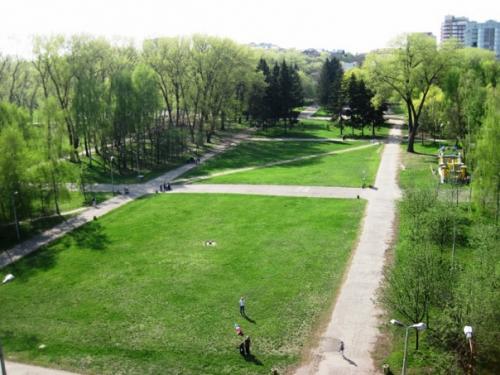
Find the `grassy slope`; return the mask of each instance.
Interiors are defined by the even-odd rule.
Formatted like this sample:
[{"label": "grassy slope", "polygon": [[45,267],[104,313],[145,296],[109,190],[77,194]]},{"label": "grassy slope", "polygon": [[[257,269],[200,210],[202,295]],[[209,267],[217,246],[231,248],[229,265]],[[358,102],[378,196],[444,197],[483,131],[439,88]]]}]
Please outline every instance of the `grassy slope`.
[{"label": "grassy slope", "polygon": [[321,157],[295,162],[288,164],[264,168],[251,171],[210,178],[201,182],[208,183],[231,183],[264,184],[303,185],[336,186],[359,187],[362,185],[363,175],[366,175],[366,184],[373,184],[380,160],[382,146],[374,146],[368,148],[346,153]]},{"label": "grassy slope", "polygon": [[[17,280],[0,288],[1,341],[9,358],[71,368],[80,372],[104,374],[131,373],[152,374],[165,373],[202,374],[268,373],[272,367],[283,367],[298,361],[301,349],[311,335],[311,329],[331,303],[355,239],[364,205],[364,201],[213,195],[157,195],[131,203],[73,232],[49,247],[0,272],[2,278],[8,271],[16,274]],[[232,325],[239,322],[247,334],[252,335],[254,354],[263,365],[243,361],[235,348],[239,342]],[[257,323],[251,324],[238,315],[238,297],[246,295],[248,313]],[[217,247],[208,248],[202,244],[209,239],[217,241]],[[45,349],[37,349],[43,342]]]},{"label": "grassy slope", "polygon": [[338,142],[334,143],[330,142],[281,142],[248,142],[240,144],[224,153],[213,158],[182,176],[182,178],[188,177],[203,176],[236,168],[241,168],[261,165],[266,163],[283,160],[287,160],[303,156],[324,153],[344,149],[363,144],[359,142]]}]

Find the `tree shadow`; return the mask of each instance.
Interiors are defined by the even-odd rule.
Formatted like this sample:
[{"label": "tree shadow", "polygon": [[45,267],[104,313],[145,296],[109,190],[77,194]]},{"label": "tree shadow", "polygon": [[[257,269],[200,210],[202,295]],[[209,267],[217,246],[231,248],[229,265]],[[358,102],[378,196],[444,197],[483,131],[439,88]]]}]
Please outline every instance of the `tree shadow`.
[{"label": "tree shadow", "polygon": [[68,239],[72,242],[79,247],[92,249],[93,250],[104,250],[107,244],[109,244],[109,240],[107,236],[103,231],[101,223],[98,221],[92,221],[68,234]]},{"label": "tree shadow", "polygon": [[41,343],[39,337],[35,335],[22,333],[16,333],[10,330],[0,330],[0,341],[4,343],[8,343],[9,349],[15,352],[26,351],[32,351],[37,348]]}]

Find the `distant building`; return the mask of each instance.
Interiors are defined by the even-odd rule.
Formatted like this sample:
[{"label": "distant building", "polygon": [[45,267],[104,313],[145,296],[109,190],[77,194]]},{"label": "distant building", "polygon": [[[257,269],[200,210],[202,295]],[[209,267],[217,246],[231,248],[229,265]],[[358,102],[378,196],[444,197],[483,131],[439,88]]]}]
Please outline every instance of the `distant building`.
[{"label": "distant building", "polygon": [[319,57],[321,55],[320,51],[317,50],[313,48],[308,48],[310,49],[303,50],[302,53],[310,57]]},{"label": "distant building", "polygon": [[495,52],[496,57],[500,60],[500,22],[492,20],[484,22],[469,21],[469,19],[465,17],[457,17],[449,15],[446,16],[441,28],[441,42],[451,38],[456,38],[465,46],[487,49]]},{"label": "distant building", "polygon": [[494,51],[497,58],[500,58],[500,22],[490,20],[483,23],[474,22],[474,21],[469,22],[465,31],[465,36],[464,43],[466,46],[486,49]]},{"label": "distant building", "polygon": [[441,42],[451,38],[457,38],[461,43],[465,43],[465,30],[469,22],[468,18],[464,17],[458,17],[447,15],[444,21],[441,26]]}]

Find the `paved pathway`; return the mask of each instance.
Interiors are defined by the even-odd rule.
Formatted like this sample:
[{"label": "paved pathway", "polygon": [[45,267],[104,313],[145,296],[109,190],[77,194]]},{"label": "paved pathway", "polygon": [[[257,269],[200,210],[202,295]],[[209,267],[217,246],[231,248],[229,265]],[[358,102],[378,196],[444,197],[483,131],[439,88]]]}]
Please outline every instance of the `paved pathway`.
[{"label": "paved pathway", "polygon": [[[313,374],[330,374],[334,375],[351,374],[370,374],[379,372],[374,367],[371,356],[378,333],[378,316],[380,312],[373,300],[381,280],[385,253],[389,246],[393,235],[393,226],[395,218],[395,202],[401,195],[396,179],[401,150],[398,139],[401,130],[392,128],[390,133],[392,137],[386,146],[383,153],[375,184],[378,188],[376,199],[369,199],[363,223],[360,239],[352,257],[350,266],[339,294],[327,328],[322,334],[318,346],[312,350],[311,361],[296,370],[296,375]],[[340,341],[344,341],[345,349],[343,358],[338,351]]]},{"label": "paved pathway", "polygon": [[76,374],[65,371],[35,366],[17,363],[15,362],[6,362],[6,370],[8,375],[76,375]]},{"label": "paved pathway", "polygon": [[299,114],[298,118],[301,119],[310,119],[313,115],[319,108],[320,107],[316,105],[312,105],[307,107]]},{"label": "paved pathway", "polygon": [[369,189],[342,187],[303,186],[287,185],[264,185],[242,184],[189,184],[187,185],[175,185],[172,193],[213,193],[236,194],[279,196],[313,197],[316,198],[335,198],[356,199],[357,197],[368,200],[376,198],[379,193],[377,189]]}]

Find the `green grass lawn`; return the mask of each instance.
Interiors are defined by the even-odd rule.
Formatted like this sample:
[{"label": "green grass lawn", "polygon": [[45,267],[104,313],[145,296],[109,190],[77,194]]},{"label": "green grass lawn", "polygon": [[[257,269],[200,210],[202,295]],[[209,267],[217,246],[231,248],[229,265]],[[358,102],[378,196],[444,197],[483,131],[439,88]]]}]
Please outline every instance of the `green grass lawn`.
[{"label": "green grass lawn", "polygon": [[341,154],[324,156],[295,162],[287,164],[268,167],[245,172],[238,173],[215,177],[206,180],[202,180],[203,183],[223,183],[270,184],[299,185],[341,186],[352,187],[361,187],[364,175],[368,184],[374,184],[375,178],[379,163],[383,146],[380,145]]},{"label": "green grass lawn", "polygon": [[184,174],[181,178],[186,178],[203,176],[232,169],[256,166],[271,162],[286,160],[308,155],[324,153],[332,151],[336,151],[363,144],[362,142],[307,142],[299,141],[295,142],[291,141],[284,142],[280,141],[275,142],[269,141],[263,142],[248,142],[242,143],[213,158]]},{"label": "green grass lawn", "polygon": [[[259,130],[254,134],[257,136],[276,138],[286,137],[291,138],[295,137],[302,138],[339,138],[343,136],[340,133],[340,128],[334,123],[330,121],[314,119],[301,120],[285,133],[283,126],[279,125],[263,130]],[[373,139],[371,127],[365,127],[363,136],[360,129],[353,129],[350,127],[344,127],[343,134],[344,135],[349,138],[364,139]],[[379,138],[387,136],[389,131],[389,126],[386,125],[375,128],[375,138]]]},{"label": "green grass lawn", "polygon": [[[10,271],[16,275],[15,281],[0,287],[0,338],[9,359],[63,367],[82,373],[103,374],[269,374],[272,368],[282,369],[299,361],[302,350],[312,339],[314,328],[328,313],[356,238],[365,203],[361,200],[347,200],[193,194],[189,195],[157,195],[135,201],[75,231],[48,247],[1,271],[0,278]],[[236,348],[240,341],[232,327],[236,321],[252,338],[255,361],[245,362]],[[239,315],[238,301],[241,294],[247,297],[247,313],[255,322],[246,321]],[[204,247],[205,240],[216,240],[216,247]]]}]

